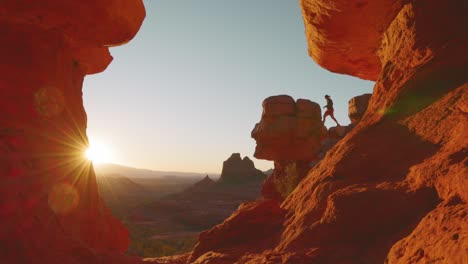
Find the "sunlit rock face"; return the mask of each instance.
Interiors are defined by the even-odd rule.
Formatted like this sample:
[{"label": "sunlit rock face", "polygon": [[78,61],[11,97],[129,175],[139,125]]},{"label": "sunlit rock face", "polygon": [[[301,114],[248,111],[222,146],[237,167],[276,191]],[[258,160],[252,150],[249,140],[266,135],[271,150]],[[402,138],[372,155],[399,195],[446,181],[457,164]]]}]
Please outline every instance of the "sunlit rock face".
[{"label": "sunlit rock face", "polygon": [[[380,59],[382,68],[365,116],[353,130],[328,153],[283,205],[285,209],[294,211],[293,215],[301,215],[290,222],[277,249],[283,251],[293,250],[305,244],[318,248],[306,257],[313,261],[335,263],[354,260],[358,262],[381,263],[387,259],[391,263],[423,263],[441,259],[453,263],[462,263],[467,254],[460,247],[460,240],[455,239],[449,240],[449,233],[467,239],[460,216],[466,209],[466,191],[456,186],[467,186],[466,173],[466,142],[461,135],[466,126],[466,110],[462,106],[466,101],[466,72],[467,60],[458,55],[463,53],[460,41],[466,33],[466,18],[459,9],[462,1],[414,1],[403,6],[381,36],[380,48],[376,52]],[[432,243],[439,237],[447,244]],[[386,219],[378,219],[383,214]]]},{"label": "sunlit rock face", "polygon": [[[460,0],[436,1],[338,1],[302,0],[302,6],[311,56],[322,66],[330,70],[377,81],[366,112],[357,125],[327,153],[323,160],[313,168],[281,205],[281,211],[265,220],[265,228],[273,219],[282,223],[282,229],[270,230],[271,235],[256,240],[209,247],[209,241],[221,241],[221,234],[242,234],[245,230],[243,224],[232,225],[232,217],[206,234],[211,236],[202,238],[192,259],[204,259],[203,263],[253,263],[434,263],[438,261],[449,263],[465,263],[467,258],[466,249],[468,238],[466,225],[468,190],[467,166],[468,162],[466,134],[467,129],[468,97],[466,43],[467,27],[466,4]],[[248,212],[252,215],[261,214],[264,209],[241,208],[233,216]]]},{"label": "sunlit rock face", "polygon": [[274,245],[274,239],[272,239],[279,231],[283,223],[284,212],[276,201],[267,199],[242,204],[237,211],[232,214],[223,224],[218,225],[211,229],[203,232],[199,236],[199,242],[195,247],[187,263],[245,263],[237,261],[238,256],[233,256],[231,250],[236,249],[240,254],[247,253],[252,250],[257,250],[266,249]]},{"label": "sunlit rock face", "polygon": [[401,0],[376,0],[372,1],[364,0],[300,0],[309,48],[309,54],[319,65],[333,72],[352,75],[366,80],[376,80],[381,70],[381,63],[375,51],[380,47],[382,34],[386,29],[398,12],[405,1]]},{"label": "sunlit rock face", "polygon": [[367,109],[369,103],[370,97],[371,99],[372,94],[362,94],[364,95],[357,96],[352,98],[348,103],[348,115],[353,125],[360,121]]},{"label": "sunlit rock face", "polygon": [[144,17],[144,7],[140,1],[6,1],[0,4],[0,31],[2,47],[0,51],[0,91],[1,95],[0,112],[0,184],[0,257],[4,263],[95,263],[99,252],[120,253],[126,250],[129,242],[128,233],[121,223],[110,214],[98,194],[95,176],[92,166],[82,155],[87,146],[86,117],[82,100],[82,84],[85,75],[104,70],[112,59],[106,46],[125,43],[131,39],[137,31]]},{"label": "sunlit rock face", "polygon": [[262,117],[260,122],[256,124],[251,134],[257,143],[254,156],[259,159],[273,160],[313,160],[320,148],[320,140],[323,136],[324,128],[321,119],[321,110],[319,104],[303,99],[298,99],[296,103],[292,97],[284,95],[270,97],[264,100]]},{"label": "sunlit rock face", "polygon": [[327,132],[321,120],[321,108],[317,103],[304,99],[298,99],[296,102],[292,97],[285,95],[267,97],[263,102],[263,112],[260,122],[256,124],[252,132],[252,136],[256,141],[257,144],[254,156],[259,159],[274,160],[274,171],[265,181],[262,188],[262,194],[264,198],[280,200],[284,199],[286,190],[278,190],[291,188],[278,181],[284,181],[289,175],[295,179],[287,185],[294,185],[304,177],[310,168],[310,162],[316,159],[321,147],[321,141]]}]

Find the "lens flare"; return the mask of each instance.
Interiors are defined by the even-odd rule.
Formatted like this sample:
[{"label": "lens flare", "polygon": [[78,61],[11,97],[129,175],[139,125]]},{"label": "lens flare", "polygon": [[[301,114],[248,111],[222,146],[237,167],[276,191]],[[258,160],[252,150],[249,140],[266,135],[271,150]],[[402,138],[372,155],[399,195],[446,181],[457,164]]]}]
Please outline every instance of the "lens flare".
[{"label": "lens flare", "polygon": [[93,142],[90,146],[85,152],[85,155],[87,159],[94,162],[95,163],[101,163],[110,162],[111,158],[111,154],[109,150],[104,144]]}]

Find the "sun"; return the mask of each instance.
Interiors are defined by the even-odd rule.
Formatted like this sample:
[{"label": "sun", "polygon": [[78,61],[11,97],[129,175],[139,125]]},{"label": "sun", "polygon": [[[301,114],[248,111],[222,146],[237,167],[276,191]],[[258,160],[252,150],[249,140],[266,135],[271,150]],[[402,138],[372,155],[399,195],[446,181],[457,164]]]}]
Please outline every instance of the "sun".
[{"label": "sun", "polygon": [[85,152],[85,154],[86,158],[94,163],[103,163],[110,162],[111,160],[111,153],[109,149],[106,145],[99,142],[92,142],[89,147]]}]

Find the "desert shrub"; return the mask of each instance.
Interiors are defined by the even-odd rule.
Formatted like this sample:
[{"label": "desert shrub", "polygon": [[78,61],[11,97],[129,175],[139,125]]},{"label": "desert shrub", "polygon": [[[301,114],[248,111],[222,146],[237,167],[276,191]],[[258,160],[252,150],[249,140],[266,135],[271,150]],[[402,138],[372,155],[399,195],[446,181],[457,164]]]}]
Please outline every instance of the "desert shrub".
[{"label": "desert shrub", "polygon": [[129,222],[123,222],[129,231],[131,240],[130,245],[126,253],[132,255],[143,257],[156,257],[173,255],[185,253],[191,251],[197,242],[197,234],[168,238],[153,238],[154,235],[163,234],[167,232],[167,228],[159,225],[148,225]]},{"label": "desert shrub", "polygon": [[279,175],[275,175],[274,180],[275,185],[277,190],[281,195],[284,198],[288,197],[290,193],[294,190],[300,181],[299,174],[298,176],[297,166],[295,162],[292,162],[285,167],[285,171],[284,175],[280,175],[280,177],[277,176]]},{"label": "desert shrub", "polygon": [[168,239],[157,239],[145,238],[137,240],[132,241],[128,250],[127,254],[140,256],[141,257],[157,257],[174,255],[188,252],[193,249],[197,241],[196,236],[189,236],[185,237]]}]

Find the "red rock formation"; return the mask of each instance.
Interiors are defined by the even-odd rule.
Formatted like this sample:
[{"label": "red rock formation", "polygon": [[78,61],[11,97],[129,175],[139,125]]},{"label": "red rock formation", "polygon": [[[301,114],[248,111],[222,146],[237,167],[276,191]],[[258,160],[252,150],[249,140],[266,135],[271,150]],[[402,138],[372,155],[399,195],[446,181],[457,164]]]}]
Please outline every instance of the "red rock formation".
[{"label": "red rock formation", "polygon": [[[368,115],[348,137],[337,145],[308,177],[284,205],[285,209],[292,208],[303,216],[292,222],[283,234],[285,239],[279,248],[293,248],[311,238],[307,243],[321,246],[325,244],[319,239],[312,238],[324,225],[328,212],[335,212],[335,222],[339,222],[339,212],[346,207],[333,209],[333,196],[345,190],[344,186],[364,182],[393,182],[398,185],[389,188],[399,196],[410,195],[401,202],[392,201],[399,209],[412,210],[412,214],[402,214],[398,220],[386,224],[376,220],[382,233],[372,235],[372,244],[377,245],[366,251],[353,250],[342,260],[359,259],[369,259],[373,262],[383,262],[391,244],[410,232],[423,216],[437,204],[440,199],[447,201],[455,197],[466,197],[466,192],[452,185],[455,181],[460,186],[467,186],[466,181],[457,175],[466,174],[466,143],[460,136],[467,121],[458,108],[466,101],[463,95],[466,91],[466,77],[463,72],[466,67],[466,58],[461,58],[456,54],[462,54],[460,39],[467,32],[463,26],[466,20],[457,7],[461,1],[431,2],[415,1],[404,6],[385,33],[379,53],[383,68],[368,110]],[[390,255],[390,262],[400,263],[443,259],[456,263],[466,256],[466,252],[460,251],[454,239],[442,249],[429,252],[435,248],[413,247],[431,245],[432,227],[425,230],[422,223],[416,231],[419,236],[409,236],[402,242],[397,243],[398,253]],[[442,223],[456,228],[462,224],[455,214],[446,214]],[[384,201],[376,203],[375,209],[360,211],[367,218],[375,218],[377,214],[376,208],[388,206]],[[320,219],[313,229],[307,228],[302,219]],[[357,239],[352,239],[347,244],[343,237],[332,244],[360,245]],[[356,216],[345,219],[346,227],[355,229]],[[314,197],[304,200],[310,191],[306,186],[314,186]],[[331,261],[335,256],[325,254],[318,259]],[[360,206],[351,202],[345,206],[357,210]],[[444,162],[451,156],[459,157],[452,162]],[[464,204],[466,200],[457,198],[458,204]],[[446,189],[451,189],[450,195],[443,194]],[[423,222],[428,223],[434,220],[424,218]],[[388,210],[394,217],[396,209]],[[370,226],[358,232],[370,231]],[[415,255],[421,255],[420,259],[411,259]],[[435,209],[441,212],[453,209]],[[329,180],[342,178],[335,183]],[[376,198],[368,198],[368,203]],[[446,233],[439,229],[438,234]],[[323,216],[312,217],[318,213]],[[297,232],[302,229],[311,231]]]},{"label": "red rock formation", "polygon": [[227,160],[223,162],[223,166],[221,175],[218,183],[223,184],[228,184],[245,183],[255,181],[262,181],[265,177],[262,171],[256,169],[254,163],[247,156],[242,159],[239,153],[233,153]]},{"label": "red rock formation", "polygon": [[[190,263],[296,263],[427,263],[431,262],[464,263],[467,258],[467,143],[466,139],[468,94],[466,44],[467,26],[466,5],[462,0],[356,1],[301,0],[311,56],[328,70],[377,81],[366,115],[347,136],[335,145],[280,206],[273,200],[264,200],[246,204],[223,223],[203,234],[191,255],[151,261],[157,263],[180,263],[190,257]],[[0,122],[1,179],[0,192],[0,257],[4,263],[122,263],[126,260],[116,254],[126,247],[125,233],[104,207],[97,194],[94,174],[88,169],[76,165],[82,163],[80,153],[86,144],[85,130],[86,120],[81,100],[81,84],[84,74],[104,69],[110,59],[104,46],[126,42],[139,25],[141,16],[125,16],[123,11],[142,10],[139,1],[50,1],[43,2],[4,1],[0,9],[2,44],[7,48],[0,51],[2,105],[0,109],[4,114]],[[257,150],[259,156],[271,160],[281,160],[291,154],[309,159],[315,154],[305,151],[297,153],[285,147],[282,151],[267,144],[291,134],[295,122],[293,102],[287,98],[277,98],[266,104],[265,122],[257,127],[256,139],[266,144]]]},{"label": "red rock formation", "polygon": [[292,97],[284,95],[270,97],[264,100],[263,105],[263,112],[261,120],[254,128],[251,135],[256,140],[257,144],[254,156],[259,159],[274,160],[313,160],[320,148],[320,140],[323,135],[323,126],[321,122],[321,111],[319,105],[308,100],[299,99],[296,103]]},{"label": "red rock formation", "polygon": [[367,109],[369,103],[370,97],[371,99],[372,94],[365,94],[358,96],[354,97],[349,101],[348,106],[348,115],[350,119],[352,124],[356,124],[359,120],[360,121]]},{"label": "red rock formation", "polygon": [[[232,218],[215,228],[224,232],[207,232],[205,237],[201,237],[192,259],[202,256],[219,254],[232,263],[425,263],[433,262],[466,263],[468,237],[466,225],[468,188],[467,168],[468,160],[467,123],[468,87],[466,76],[468,61],[466,55],[466,5],[460,0],[436,1],[340,1],[302,0],[302,5],[312,57],[321,65],[330,70],[369,79],[378,79],[366,114],[353,130],[329,151],[325,157],[302,181],[281,206],[282,214],[263,222],[281,221],[282,229],[270,229],[271,236],[247,242],[244,236],[237,238],[243,242],[213,246],[209,241],[219,241],[227,234],[244,234],[248,228],[242,224],[232,225]],[[262,210],[250,209],[251,218],[262,214]],[[219,263],[215,259],[207,259],[202,263]],[[241,215],[245,209],[241,208],[233,215]],[[291,111],[286,106],[281,111]]]},{"label": "red rock formation", "polygon": [[281,228],[283,220],[283,212],[276,201],[272,200],[263,200],[259,201],[242,204],[237,211],[232,214],[224,223],[200,234],[199,241],[191,255],[189,263],[196,261],[196,263],[235,263],[237,256],[232,256],[231,248],[234,248],[239,254],[245,254],[251,251],[257,251],[261,249],[266,249],[272,246],[277,238],[275,236]]},{"label": "red rock formation", "polygon": [[[307,173],[310,168],[311,161],[315,160],[321,147],[320,142],[324,136],[326,130],[321,121],[321,109],[318,104],[304,99],[298,99],[296,103],[292,97],[284,95],[270,97],[264,100],[262,117],[260,122],[256,124],[252,132],[252,137],[256,140],[257,144],[254,156],[260,159],[274,160],[274,171],[265,181],[262,188],[262,194],[264,198],[279,200],[283,200],[292,187],[294,187]],[[284,184],[286,178],[291,180]]]},{"label": "red rock formation", "polygon": [[104,70],[112,59],[108,51],[108,46],[122,44],[130,40],[138,30],[144,17],[144,8],[141,1],[65,1],[61,0],[33,1],[14,1],[6,0],[0,6],[0,31],[2,46],[0,50],[0,89],[2,96],[0,107],[1,116],[0,123],[0,229],[0,258],[3,263],[91,263],[103,261],[110,252],[119,253],[125,251],[128,245],[128,231],[110,214],[98,194],[94,171],[90,163],[84,159],[83,152],[87,145],[86,128],[86,115],[83,108],[81,88],[84,76]]},{"label": "red rock formation", "polygon": [[322,142],[322,147],[320,152],[318,156],[319,158],[315,163],[322,159],[329,150],[349,133],[359,122],[363,116],[367,109],[371,95],[372,94],[365,94],[358,96],[354,97],[349,101],[348,106],[348,115],[351,121],[351,124],[344,126],[340,126],[330,127],[328,130],[327,136]]}]

